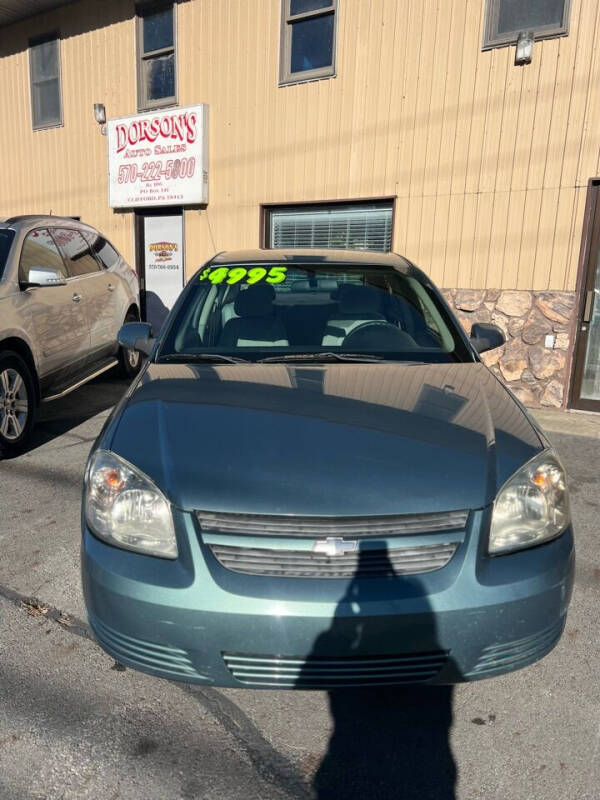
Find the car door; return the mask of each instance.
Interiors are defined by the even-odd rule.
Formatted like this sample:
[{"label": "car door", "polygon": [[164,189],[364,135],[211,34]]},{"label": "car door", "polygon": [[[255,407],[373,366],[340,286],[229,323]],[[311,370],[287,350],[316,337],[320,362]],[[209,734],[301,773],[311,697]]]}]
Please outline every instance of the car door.
[{"label": "car door", "polygon": [[[102,347],[110,346],[114,351],[117,346],[117,334],[124,322],[127,311],[131,302],[131,296],[134,292],[135,285],[132,279],[134,273],[127,265],[119,254],[101,233],[92,229],[81,230],[101,268],[105,317],[105,325],[102,329]],[[92,346],[96,340],[99,347],[100,330],[95,332],[92,327]]]},{"label": "car door", "polygon": [[61,385],[80,370],[89,346],[89,333],[86,319],[74,293],[74,288],[68,282],[68,271],[64,260],[50,232],[45,228],[31,231],[25,238],[20,255],[19,274],[21,282],[26,282],[31,269],[38,267],[54,269],[67,280],[67,284],[62,286],[31,287],[22,291],[23,311],[29,320],[38,348],[40,378],[48,388]]},{"label": "car door", "polygon": [[57,228],[52,230],[53,235],[66,260],[69,277],[69,283],[81,298],[81,306],[86,318],[89,334],[87,358],[88,362],[96,362],[110,354],[115,349],[115,333],[113,319],[113,288],[110,277],[93,254],[89,244],[80,231],[74,228]]}]

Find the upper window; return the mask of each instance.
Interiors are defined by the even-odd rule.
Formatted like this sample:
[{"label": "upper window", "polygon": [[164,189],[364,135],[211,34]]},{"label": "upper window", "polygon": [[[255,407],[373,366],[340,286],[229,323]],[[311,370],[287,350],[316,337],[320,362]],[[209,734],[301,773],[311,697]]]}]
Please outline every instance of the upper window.
[{"label": "upper window", "polygon": [[486,20],[484,38],[484,48],[516,43],[520,32],[533,31],[536,39],[568,34],[570,0],[529,0],[525,2],[521,0],[487,0]]},{"label": "upper window", "polygon": [[138,105],[140,110],[149,109],[176,103],[176,67],[175,14],[174,3],[168,3],[145,5],[138,10]]},{"label": "upper window", "polygon": [[19,269],[19,278],[21,282],[27,283],[30,269],[52,269],[64,278],[68,277],[64,262],[53,239],[48,230],[44,229],[39,229],[29,233],[22,247]]},{"label": "upper window", "polygon": [[392,246],[393,203],[389,200],[380,202],[364,203],[274,207],[266,209],[266,218],[265,243],[267,248],[324,248],[390,251]]},{"label": "upper window", "polygon": [[54,34],[30,42],[30,73],[33,130],[50,127],[62,125],[62,111],[60,69],[60,52],[58,35]]},{"label": "upper window", "polygon": [[337,9],[337,0],[282,0],[280,72],[280,84],[289,83],[331,76],[335,74],[335,56]]},{"label": "upper window", "polygon": [[89,245],[78,231],[73,229],[53,229],[52,232],[54,238],[61,250],[67,262],[70,277],[76,277],[100,271],[101,266],[92,253]]}]

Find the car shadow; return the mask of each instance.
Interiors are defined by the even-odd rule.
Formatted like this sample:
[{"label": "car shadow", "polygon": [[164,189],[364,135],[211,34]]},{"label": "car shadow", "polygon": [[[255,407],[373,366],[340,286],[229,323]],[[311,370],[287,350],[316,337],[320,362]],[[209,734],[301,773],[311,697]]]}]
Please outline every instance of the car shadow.
[{"label": "car shadow", "polygon": [[[36,415],[36,421],[29,444],[18,456],[31,452],[53,440],[67,434],[94,416],[110,409],[119,401],[129,386],[129,381],[116,376],[112,370],[96,378],[63,398],[41,404]],[[97,430],[91,437],[81,433],[81,440],[94,440]]]},{"label": "car shadow", "polygon": [[[328,691],[333,728],[327,751],[313,778],[314,797],[320,800],[339,798],[346,800],[390,800],[396,798],[403,800],[455,800],[456,767],[449,742],[449,734],[452,724],[452,687],[413,683],[386,686],[387,674],[377,686],[338,688]],[[407,671],[423,669],[428,657],[423,654],[444,652],[438,643],[435,617],[420,582],[413,577],[394,575],[385,543],[380,542],[382,559],[386,561],[387,576],[365,581],[363,572],[370,564],[367,550],[361,549],[356,574],[338,605],[331,627],[317,638],[299,680],[300,684],[315,680],[315,668],[321,669],[325,659],[344,654],[346,670],[357,668],[354,659],[380,657],[401,653],[414,655],[413,665],[402,667]],[[380,618],[363,616],[365,603],[374,606],[379,596],[391,604],[395,600],[418,604],[420,620],[415,630],[414,614],[405,624],[401,617]],[[388,665],[378,669],[394,671],[397,667]]]}]

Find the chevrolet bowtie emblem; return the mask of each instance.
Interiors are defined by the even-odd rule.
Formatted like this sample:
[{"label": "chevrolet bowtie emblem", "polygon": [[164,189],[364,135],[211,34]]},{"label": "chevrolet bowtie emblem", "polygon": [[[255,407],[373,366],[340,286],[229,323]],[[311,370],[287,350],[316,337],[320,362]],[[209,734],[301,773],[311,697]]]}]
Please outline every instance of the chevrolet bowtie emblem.
[{"label": "chevrolet bowtie emblem", "polygon": [[328,537],[326,539],[316,541],[313,547],[313,552],[331,557],[341,556],[350,553],[358,552],[358,541],[347,541],[342,538]]}]

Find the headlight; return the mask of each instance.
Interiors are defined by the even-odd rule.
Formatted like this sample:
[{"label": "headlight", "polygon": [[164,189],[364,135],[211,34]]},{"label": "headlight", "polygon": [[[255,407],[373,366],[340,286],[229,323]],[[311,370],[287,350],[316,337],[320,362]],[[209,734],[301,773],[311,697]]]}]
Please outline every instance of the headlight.
[{"label": "headlight", "polygon": [[489,549],[490,554],[498,554],[529,547],[551,540],[561,534],[570,522],[570,514],[565,472],[559,460],[552,451],[546,450],[529,461],[506,482],[500,491],[494,503],[490,532]]},{"label": "headlight", "polygon": [[178,553],[170,506],[167,500],[150,479],[126,461],[107,451],[99,450],[93,456],[88,467],[85,484],[85,516],[90,529],[100,538],[119,547],[165,558],[176,558]]}]

